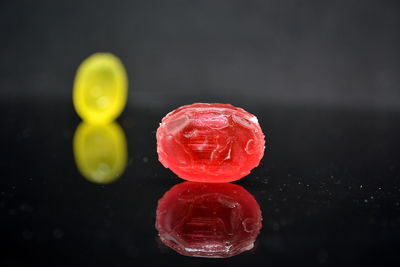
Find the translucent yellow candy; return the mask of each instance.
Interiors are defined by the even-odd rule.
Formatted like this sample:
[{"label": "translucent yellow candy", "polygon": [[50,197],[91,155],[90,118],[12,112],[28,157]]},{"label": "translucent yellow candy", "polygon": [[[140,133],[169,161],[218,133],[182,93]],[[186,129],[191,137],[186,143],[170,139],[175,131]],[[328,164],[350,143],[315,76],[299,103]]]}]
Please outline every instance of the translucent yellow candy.
[{"label": "translucent yellow candy", "polygon": [[109,53],[96,53],[91,56],[82,62],[78,69],[77,73],[75,77],[73,92],[73,101],[75,109],[79,116],[84,120],[93,124],[107,123],[116,119],[121,113],[126,105],[128,81],[125,69],[120,60],[115,56]]},{"label": "translucent yellow candy", "polygon": [[73,139],[73,145],[74,157],[79,171],[85,178],[91,182],[101,184],[107,184],[116,180],[125,170],[127,159],[127,148],[125,135],[121,127],[115,122],[110,124],[102,125],[93,125],[83,122],[78,126]]}]

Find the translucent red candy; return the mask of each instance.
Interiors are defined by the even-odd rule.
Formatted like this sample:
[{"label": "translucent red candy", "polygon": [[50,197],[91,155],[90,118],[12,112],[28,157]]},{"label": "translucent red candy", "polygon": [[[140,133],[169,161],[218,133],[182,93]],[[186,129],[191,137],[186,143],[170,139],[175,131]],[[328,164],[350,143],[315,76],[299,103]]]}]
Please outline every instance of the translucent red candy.
[{"label": "translucent red candy", "polygon": [[156,215],[156,227],[162,242],[179,253],[187,256],[208,257],[230,257],[236,255],[252,248],[262,226],[260,208],[254,197],[241,186],[229,183],[217,184],[208,184],[192,182],[185,182],[175,186],[170,190],[159,200]]},{"label": "translucent red candy", "polygon": [[171,112],[164,117],[157,131],[157,149],[159,160],[165,167],[170,169],[181,178],[191,181],[208,182],[228,182],[240,179],[250,173],[252,169],[258,165],[264,153],[265,142],[263,133],[255,116],[240,108],[227,104],[218,104],[196,103],[191,105],[183,106]]}]

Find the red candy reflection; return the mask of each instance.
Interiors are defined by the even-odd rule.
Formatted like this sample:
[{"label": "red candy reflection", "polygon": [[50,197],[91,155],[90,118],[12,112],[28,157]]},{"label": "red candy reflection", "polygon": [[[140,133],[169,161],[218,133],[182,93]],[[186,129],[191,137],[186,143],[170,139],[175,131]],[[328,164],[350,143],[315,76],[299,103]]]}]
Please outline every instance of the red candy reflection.
[{"label": "red candy reflection", "polygon": [[253,196],[242,187],[238,185],[226,183],[222,184],[208,184],[192,182],[185,182],[175,186],[170,190],[159,200],[156,215],[156,227],[162,242],[176,251],[184,255],[202,257],[230,257],[241,253],[252,248],[261,228],[261,213],[260,208]]}]

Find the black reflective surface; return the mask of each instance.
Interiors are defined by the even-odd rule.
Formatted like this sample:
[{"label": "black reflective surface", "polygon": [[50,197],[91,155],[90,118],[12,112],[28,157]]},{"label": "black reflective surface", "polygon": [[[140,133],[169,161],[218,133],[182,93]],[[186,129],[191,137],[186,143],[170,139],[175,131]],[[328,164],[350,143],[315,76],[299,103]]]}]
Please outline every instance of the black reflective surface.
[{"label": "black reflective surface", "polygon": [[79,173],[73,157],[72,139],[80,120],[74,113],[71,101],[1,103],[2,120],[1,195],[0,199],[2,250],[1,265],[17,266],[30,264],[66,266],[76,265],[121,266],[134,266],[139,262],[158,265],[185,263],[196,266],[204,264],[219,265],[261,264],[270,265],[310,265],[325,263],[336,265],[379,265],[396,262],[400,229],[400,172],[398,158],[400,125],[398,113],[305,108],[297,109],[276,107],[266,108],[254,106],[245,107],[251,112],[257,114],[267,140],[266,152],[261,164],[252,174],[237,182],[252,194],[260,205],[263,217],[263,227],[253,250],[229,259],[203,259],[184,257],[167,248],[159,242],[155,228],[155,213],[158,199],[174,185],[182,181],[158,162],[156,153],[155,132],[161,117],[169,110],[139,109],[129,105],[119,120],[127,138],[128,160],[124,174],[113,183],[106,185],[92,184]]}]

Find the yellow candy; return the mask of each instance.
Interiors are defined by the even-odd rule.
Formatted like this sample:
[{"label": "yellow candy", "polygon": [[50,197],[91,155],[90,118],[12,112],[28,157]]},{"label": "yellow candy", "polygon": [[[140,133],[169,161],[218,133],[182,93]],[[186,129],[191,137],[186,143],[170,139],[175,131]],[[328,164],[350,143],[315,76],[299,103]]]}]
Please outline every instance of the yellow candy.
[{"label": "yellow candy", "polygon": [[125,135],[121,127],[115,122],[110,124],[102,125],[93,125],[83,122],[78,126],[73,139],[73,148],[75,161],[79,171],[85,178],[91,182],[101,184],[107,184],[114,181],[124,172],[127,161],[127,148]]},{"label": "yellow candy", "polygon": [[82,62],[78,69],[75,77],[73,93],[73,101],[75,109],[79,116],[84,120],[93,124],[99,124],[111,122],[119,116],[125,107],[127,99],[127,93],[128,81],[125,69],[120,60],[115,56],[109,53],[96,53],[91,56]]}]

